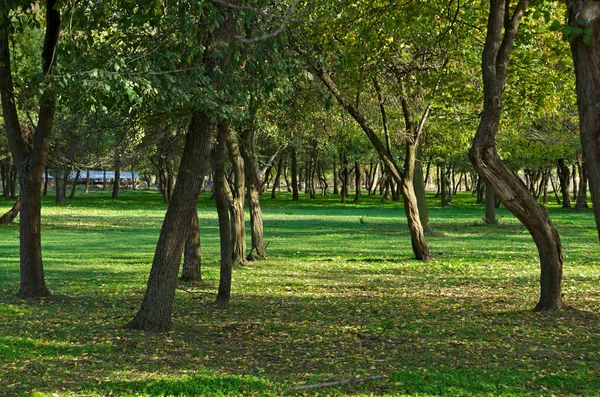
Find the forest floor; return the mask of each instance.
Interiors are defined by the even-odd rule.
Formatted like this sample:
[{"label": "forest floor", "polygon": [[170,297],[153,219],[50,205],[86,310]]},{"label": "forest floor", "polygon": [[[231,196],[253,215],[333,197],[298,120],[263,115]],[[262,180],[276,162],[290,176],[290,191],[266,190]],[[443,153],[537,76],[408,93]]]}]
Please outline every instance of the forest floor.
[{"label": "forest floor", "polygon": [[[427,236],[435,259],[427,264],[413,260],[402,205],[392,202],[381,204],[378,197],[363,197],[359,205],[339,203],[338,197],[329,196],[292,202],[286,193],[276,200],[263,196],[263,207],[269,259],[234,269],[231,305],[222,310],[214,304],[218,282],[218,228],[216,212],[207,194],[199,202],[204,280],[200,285],[180,284],[176,293],[172,332],[158,334],[122,329],[141,304],[165,207],[158,192],[122,191],[119,200],[111,200],[108,192],[95,191],[57,207],[51,195],[43,200],[43,247],[46,279],[53,296],[38,302],[16,299],[19,281],[18,224],[0,226],[0,396],[223,396],[227,395],[478,396],[600,395],[600,253],[592,212],[580,214],[550,205],[550,213],[560,232],[565,254],[563,292],[570,309],[553,313],[532,313],[539,294],[539,267],[535,247],[527,231],[505,209],[499,209],[500,225],[484,225],[483,210],[469,193],[458,195],[451,207],[439,208],[439,200],[430,196],[430,215],[434,233]],[[296,386],[374,376],[387,378],[342,386],[296,392]],[[0,214],[13,204],[1,201]]]}]

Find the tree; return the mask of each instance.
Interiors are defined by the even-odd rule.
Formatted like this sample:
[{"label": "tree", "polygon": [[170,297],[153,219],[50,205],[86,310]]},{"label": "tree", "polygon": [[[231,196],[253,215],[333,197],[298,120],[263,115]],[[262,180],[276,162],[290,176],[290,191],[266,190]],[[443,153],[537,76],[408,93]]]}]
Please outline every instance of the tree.
[{"label": "tree", "polygon": [[[146,291],[140,308],[133,319],[126,326],[130,328],[161,332],[171,328],[172,309],[181,257],[193,217],[204,174],[208,165],[206,161],[210,152],[210,148],[215,136],[215,114],[208,113],[210,109],[195,109],[192,114],[175,186],[165,217],[156,249]],[[235,40],[237,19],[232,11],[216,6],[212,15],[203,14],[198,25],[213,24],[214,30],[200,36],[207,41],[199,44],[208,47],[207,51],[201,58],[207,77],[216,93],[223,94],[226,87],[224,80],[225,75],[220,73],[234,66],[230,56],[233,50],[230,46]],[[209,17],[216,18],[210,21]]]},{"label": "tree", "polygon": [[[597,89],[600,85],[600,72],[598,66],[600,62],[600,4],[594,1],[582,0],[566,0],[568,11],[567,10],[568,25],[565,29],[565,36],[570,41],[576,79],[576,87],[579,116],[580,139],[584,152],[585,163],[597,229],[600,238],[600,117],[597,107],[600,100],[600,93]],[[582,174],[580,178],[586,178]]]},{"label": "tree", "polygon": [[534,310],[539,311],[559,310],[564,307],[561,295],[561,289],[563,258],[561,242],[557,230],[550,220],[547,209],[536,202],[530,195],[526,186],[503,162],[498,153],[495,142],[502,111],[502,97],[507,75],[509,59],[520,22],[528,5],[528,0],[520,0],[512,12],[510,8],[510,1],[492,0],[490,6],[485,44],[482,56],[482,68],[484,99],[484,106],[479,125],[468,156],[479,173],[493,189],[499,199],[525,226],[532,236],[539,252],[541,269],[540,284],[540,298]]},{"label": "tree", "polygon": [[60,14],[56,0],[46,0],[45,5],[45,17],[46,27],[42,52],[41,81],[47,83],[39,85],[42,93],[39,99],[39,108],[37,125],[29,135],[27,130],[23,130],[17,109],[11,65],[11,54],[9,46],[12,36],[12,24],[10,18],[20,13],[35,12],[25,9],[25,5],[13,5],[14,9],[4,9],[0,23],[0,88],[5,128],[12,154],[18,168],[21,202],[20,231],[20,270],[21,278],[20,289],[17,295],[22,298],[42,298],[51,294],[45,282],[42,258],[41,239],[41,184],[53,126],[57,92],[46,81],[56,62],[56,51],[60,29]]}]

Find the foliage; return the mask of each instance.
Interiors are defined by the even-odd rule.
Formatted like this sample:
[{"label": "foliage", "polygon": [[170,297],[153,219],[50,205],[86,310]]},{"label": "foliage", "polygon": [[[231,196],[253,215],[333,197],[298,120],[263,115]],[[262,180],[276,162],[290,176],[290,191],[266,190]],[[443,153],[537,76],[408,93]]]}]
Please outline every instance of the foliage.
[{"label": "foliage", "polygon": [[[481,223],[481,209],[469,194],[456,196],[452,207],[441,209],[430,196],[430,217],[437,233],[429,237],[438,250],[432,263],[413,262],[399,203],[380,203],[377,198],[364,197],[361,205],[341,205],[334,196],[292,203],[283,192],[279,200],[262,200],[265,226],[270,236],[269,259],[234,270],[234,299],[225,311],[213,305],[218,279],[218,229],[216,215],[207,193],[199,201],[205,283],[196,287],[182,283],[177,290],[174,330],[162,335],[122,330],[141,299],[165,207],[156,192],[126,192],[115,202],[102,192],[76,196],[69,207],[57,206],[49,197],[42,206],[47,279],[55,295],[39,302],[13,299],[14,284],[18,281],[17,225],[0,227],[0,395],[76,396],[245,395],[273,396],[302,394],[290,390],[296,385],[382,374],[390,376],[388,380],[314,391],[309,395],[480,396],[594,395],[600,386],[595,375],[600,338],[589,330],[597,328],[600,290],[594,221],[591,213],[578,214],[551,206],[550,210],[565,243],[565,300],[575,308],[558,313],[530,313],[537,298],[538,267],[535,248],[526,230],[506,210],[499,209],[500,227]],[[11,205],[0,202],[0,213]]]}]

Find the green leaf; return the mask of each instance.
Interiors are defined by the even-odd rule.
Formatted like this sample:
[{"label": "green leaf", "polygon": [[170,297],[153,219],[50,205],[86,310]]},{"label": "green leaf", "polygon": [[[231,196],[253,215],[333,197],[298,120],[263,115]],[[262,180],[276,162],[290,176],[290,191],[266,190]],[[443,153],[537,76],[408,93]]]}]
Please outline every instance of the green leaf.
[{"label": "green leaf", "polygon": [[556,20],[553,20],[549,28],[552,31],[558,31],[562,29],[562,23]]}]

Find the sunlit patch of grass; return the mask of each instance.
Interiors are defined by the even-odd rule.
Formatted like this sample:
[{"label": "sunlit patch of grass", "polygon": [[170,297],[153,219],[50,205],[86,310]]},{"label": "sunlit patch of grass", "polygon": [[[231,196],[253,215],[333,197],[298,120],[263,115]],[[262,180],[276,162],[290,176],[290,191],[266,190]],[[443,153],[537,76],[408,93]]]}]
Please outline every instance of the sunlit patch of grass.
[{"label": "sunlit patch of grass", "polygon": [[[198,286],[181,284],[176,293],[173,331],[161,335],[122,329],[141,303],[166,205],[155,191],[122,192],[118,200],[111,200],[108,192],[94,191],[58,206],[50,195],[43,200],[43,244],[46,278],[53,295],[39,302],[15,299],[19,281],[18,225],[0,226],[0,396],[82,396],[311,395],[478,396],[597,395],[600,385],[597,369],[600,363],[599,311],[600,273],[597,237],[592,212],[579,214],[552,206],[549,210],[562,236],[565,258],[563,293],[572,309],[557,313],[531,313],[538,296],[539,266],[535,246],[526,230],[504,209],[499,209],[500,225],[491,227],[482,221],[483,210],[469,193],[456,196],[451,207],[440,208],[438,199],[429,196],[433,234],[428,236],[434,260],[428,264],[412,260],[409,237],[401,202],[379,203],[379,197],[362,197],[360,205],[341,204],[338,197],[328,196],[294,202],[283,192],[276,201],[265,196],[262,202],[269,259],[234,269],[232,301],[226,310],[213,305],[218,283],[218,225],[214,204],[206,194],[199,199],[204,282]],[[387,379],[307,392],[294,392],[295,385],[387,374]],[[13,204],[0,201],[0,212]]]}]

